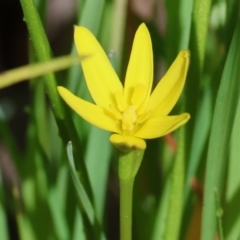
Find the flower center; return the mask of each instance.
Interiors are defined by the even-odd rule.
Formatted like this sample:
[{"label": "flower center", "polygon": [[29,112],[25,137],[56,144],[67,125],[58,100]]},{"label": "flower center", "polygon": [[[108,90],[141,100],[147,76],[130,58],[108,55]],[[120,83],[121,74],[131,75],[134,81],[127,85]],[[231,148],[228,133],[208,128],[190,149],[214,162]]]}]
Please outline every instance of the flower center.
[{"label": "flower center", "polygon": [[142,84],[138,84],[133,90],[132,94],[129,99],[124,99],[123,94],[119,91],[118,91],[114,94],[115,100],[116,105],[109,105],[111,114],[115,117],[118,122],[119,120],[119,124],[122,131],[123,135],[129,135],[133,134],[142,123],[149,117],[149,113],[145,113],[146,100],[147,102],[146,95],[146,89],[144,85]]},{"label": "flower center", "polygon": [[137,116],[136,112],[135,107],[134,105],[131,105],[127,107],[126,112],[125,110],[122,114],[122,128],[123,130],[127,130],[129,131],[133,130],[134,127],[137,120]]}]

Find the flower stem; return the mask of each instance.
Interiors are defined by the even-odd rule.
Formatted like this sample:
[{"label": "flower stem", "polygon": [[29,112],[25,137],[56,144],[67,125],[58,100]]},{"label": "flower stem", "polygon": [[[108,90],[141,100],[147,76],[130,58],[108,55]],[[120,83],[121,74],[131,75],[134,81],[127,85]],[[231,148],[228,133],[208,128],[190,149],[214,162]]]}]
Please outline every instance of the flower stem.
[{"label": "flower stem", "polygon": [[133,150],[128,152],[126,152],[121,154],[119,158],[118,172],[119,176],[120,186],[120,239],[123,240],[131,240],[132,238],[132,199],[134,179],[139,168],[143,157],[144,151],[142,150]]},{"label": "flower stem", "polygon": [[122,180],[120,178],[120,239],[123,240],[131,240],[132,232],[132,193],[133,189],[134,179],[126,180],[128,181]]}]

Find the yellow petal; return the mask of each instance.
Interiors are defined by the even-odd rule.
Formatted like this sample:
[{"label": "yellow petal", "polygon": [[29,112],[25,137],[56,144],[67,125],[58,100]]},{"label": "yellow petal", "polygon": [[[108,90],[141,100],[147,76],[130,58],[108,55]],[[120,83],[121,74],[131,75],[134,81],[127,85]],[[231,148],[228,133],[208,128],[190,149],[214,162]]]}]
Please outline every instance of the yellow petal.
[{"label": "yellow petal", "polygon": [[142,139],[131,136],[122,135],[116,134],[114,134],[110,136],[110,142],[115,145],[115,146],[121,150],[126,152],[134,149],[134,150],[138,149],[143,150],[146,148],[146,142]]},{"label": "yellow petal", "polygon": [[75,27],[74,37],[77,50],[80,56],[89,56],[83,59],[81,63],[88,88],[96,104],[102,107],[108,107],[110,103],[113,103],[113,96],[117,90],[118,91],[122,92],[123,88],[121,83],[117,75],[112,67],[110,62],[107,56],[97,40],[91,32],[87,29],[83,27]]},{"label": "yellow petal", "polygon": [[100,107],[86,101],[85,101],[78,97],[73,94],[65,88],[61,87],[57,87],[59,93],[66,103],[78,114],[87,121],[94,125],[107,131],[119,133],[120,131],[117,122],[109,116],[106,113],[103,108]]},{"label": "yellow petal", "polygon": [[150,97],[148,107],[148,111],[152,111],[152,116],[161,116],[168,115],[176,103],[181,93],[184,86],[190,59],[190,52],[187,50],[185,50],[180,52],[175,60],[167,72],[157,85]]},{"label": "yellow petal", "polygon": [[148,100],[149,95],[151,91],[152,86],[153,70],[153,63],[152,48],[151,39],[147,28],[145,24],[141,24],[136,33],[134,40],[131,54],[130,59],[127,70],[124,89],[124,96],[125,100],[129,105],[131,102],[131,98],[135,87],[139,84],[145,85],[146,90],[141,98],[144,100]]},{"label": "yellow petal", "polygon": [[149,118],[143,125],[133,136],[145,139],[150,139],[160,137],[165,135],[173,131],[179,127],[184,124],[189,120],[190,116],[188,113],[182,113],[184,114],[173,116],[165,116],[161,117]]}]

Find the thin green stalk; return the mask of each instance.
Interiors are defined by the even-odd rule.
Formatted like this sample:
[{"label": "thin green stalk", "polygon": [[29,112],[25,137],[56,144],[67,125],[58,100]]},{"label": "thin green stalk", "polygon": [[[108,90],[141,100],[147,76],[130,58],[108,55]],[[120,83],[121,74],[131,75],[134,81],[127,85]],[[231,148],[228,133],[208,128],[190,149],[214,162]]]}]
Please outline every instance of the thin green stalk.
[{"label": "thin green stalk", "polygon": [[120,69],[121,65],[123,41],[124,39],[125,25],[126,19],[127,7],[128,1],[126,0],[115,0],[114,2],[113,17],[112,32],[111,37],[110,50],[114,52],[116,55],[118,62],[118,66],[117,71]]},{"label": "thin green stalk", "polygon": [[132,201],[133,189],[134,179],[126,180],[128,181],[120,179],[120,227],[121,225],[120,232],[120,239],[123,240],[131,240],[132,238]]},{"label": "thin green stalk", "polygon": [[184,182],[184,178],[185,170],[184,172],[185,158],[185,127],[182,127],[179,129],[178,146],[176,157],[171,176],[171,186],[169,200],[169,204],[168,215],[166,225],[165,240],[176,240],[179,238],[179,234],[181,225],[182,214],[183,208],[183,196]]},{"label": "thin green stalk", "polygon": [[120,184],[120,239],[123,240],[131,240],[132,238],[132,200],[133,188],[134,180],[140,166],[143,157],[144,151],[142,150],[133,150],[131,151],[126,153],[122,153],[119,158],[118,172]]},{"label": "thin green stalk", "polygon": [[189,48],[191,52],[191,62],[190,66],[187,80],[186,85],[186,98],[192,100],[186,102],[186,107],[187,111],[191,113],[191,120],[188,125],[188,144],[191,145],[193,128],[196,121],[196,114],[199,98],[198,99],[200,89],[200,84],[202,80],[202,74],[204,62],[206,47],[207,32],[209,27],[209,18],[212,0],[193,0],[192,19],[191,30],[190,35]]},{"label": "thin green stalk", "polygon": [[79,64],[79,58],[78,56],[74,56],[68,55],[70,56],[65,56],[56,58],[49,61],[40,63],[32,64],[24,66],[0,73],[0,89],[10,86],[19,82],[22,81],[38,77],[47,73],[55,71],[59,71],[69,67],[75,64]]},{"label": "thin green stalk", "polygon": [[193,10],[193,24],[192,35],[193,33],[195,38],[195,42],[196,56],[198,57],[198,61],[200,72],[202,71],[204,61],[205,51],[207,32],[209,24],[209,18],[212,0],[196,0],[194,1]]},{"label": "thin green stalk", "polygon": [[[26,22],[35,53],[37,58],[40,62],[50,60],[51,58],[51,52],[48,40],[45,33],[40,17],[34,4],[33,0],[20,0],[24,15],[24,21]],[[55,116],[60,119],[64,119],[64,110],[59,96],[57,92],[56,86],[56,81],[54,75],[51,73],[45,75],[45,88],[50,99],[51,105]]]}]

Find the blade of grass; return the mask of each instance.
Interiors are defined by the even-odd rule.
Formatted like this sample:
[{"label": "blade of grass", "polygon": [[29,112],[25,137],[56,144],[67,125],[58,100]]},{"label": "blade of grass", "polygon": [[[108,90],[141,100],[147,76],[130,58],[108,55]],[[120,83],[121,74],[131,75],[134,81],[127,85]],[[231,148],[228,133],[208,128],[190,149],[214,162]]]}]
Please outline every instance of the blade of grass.
[{"label": "blade of grass", "polygon": [[205,55],[206,45],[207,32],[209,27],[209,19],[210,11],[212,0],[195,0],[193,4],[192,16],[192,20],[189,44],[189,48],[191,52],[191,61],[185,89],[186,93],[186,98],[190,101],[186,101],[186,108],[188,112],[189,112],[191,116],[191,120],[187,126],[187,140],[188,144],[187,145],[191,146],[193,129],[196,119],[196,110],[199,102],[200,84],[202,80],[202,73]]},{"label": "blade of grass", "polygon": [[96,208],[98,219],[102,221],[105,199],[107,183],[109,166],[111,155],[112,146],[110,144],[109,139],[110,133],[102,130],[95,127],[91,127],[88,139],[86,153],[85,157],[86,165],[88,171],[91,184],[93,190],[94,198],[96,201]]},{"label": "blade of grass", "polygon": [[169,204],[169,197],[171,185],[171,180],[169,177],[165,183],[164,188],[159,205],[157,212],[154,229],[153,232],[152,240],[163,240],[165,235],[166,227],[166,222],[168,214]]},{"label": "blade of grass", "polygon": [[240,155],[239,138],[240,134],[240,101],[238,102],[238,108],[233,128],[231,140],[230,155],[228,172],[226,200],[225,213],[225,217],[224,226],[226,239],[238,239],[240,235],[240,218],[239,211],[235,211],[239,208],[240,188],[240,180],[239,175],[240,163],[239,159]]},{"label": "blade of grass", "polygon": [[98,239],[105,239],[105,237],[101,231],[101,229],[99,223],[97,219],[96,212],[84,188],[84,187],[79,179],[75,166],[74,161],[72,150],[72,145],[70,141],[67,147],[67,152],[69,163],[70,168],[72,177],[77,194],[79,205],[82,206],[93,229],[91,230],[94,231],[95,238]]},{"label": "blade of grass", "polygon": [[104,8],[103,15],[102,13],[102,18],[101,31],[99,31],[99,41],[100,41],[103,48],[104,49],[107,51],[109,51],[111,50],[109,46],[110,46],[111,36],[111,30],[110,32],[112,25],[113,27],[112,21],[110,21],[113,17],[113,13],[114,1],[106,1]]},{"label": "blade of grass", "polygon": [[210,88],[208,87],[205,91],[203,96],[200,102],[199,110],[197,114],[196,121],[194,128],[193,138],[191,148],[190,150],[189,163],[186,176],[184,193],[185,203],[185,207],[187,207],[186,204],[189,197],[190,191],[190,182],[192,177],[196,176],[196,172],[200,163],[201,158],[204,147],[208,138],[211,123],[212,103],[212,96]]},{"label": "blade of grass", "polygon": [[189,44],[190,35],[191,25],[191,21],[193,5],[194,0],[188,1],[190,0],[181,0],[181,2],[179,12],[179,16],[181,32],[179,43],[179,50],[186,49],[188,48]]},{"label": "blade of grass", "polygon": [[70,141],[67,147],[67,151],[70,169],[71,171],[72,178],[74,182],[75,187],[77,191],[77,196],[78,196],[80,201],[83,206],[89,220],[92,225],[94,224],[94,211],[95,211],[85,190],[84,187],[80,181],[78,177],[78,175],[76,171],[73,155],[72,145]]},{"label": "blade of grass", "polygon": [[48,193],[48,201],[49,207],[53,221],[54,226],[56,230],[56,234],[57,239],[62,240],[68,239],[70,238],[69,235],[70,235],[68,227],[64,214],[63,210],[60,205],[58,199],[59,199],[56,188],[51,188]]},{"label": "blade of grass", "polygon": [[73,231],[73,235],[72,240],[87,240],[85,233],[84,226],[81,214],[80,215],[79,209],[76,209],[75,214],[74,226]]},{"label": "blade of grass", "polygon": [[[37,58],[40,62],[50,60],[51,58],[51,50],[47,38],[38,13],[33,0],[20,0],[20,1],[24,15],[24,21],[26,22],[35,53]],[[53,112],[58,119],[63,119],[64,113],[63,107],[56,89],[56,81],[54,75],[49,73],[45,75],[45,87],[51,102]]]},{"label": "blade of grass", "polygon": [[44,87],[43,82],[39,79],[31,83],[33,95],[33,104],[32,106],[34,118],[34,124],[36,127],[36,136],[39,142],[39,144],[46,155],[48,160],[50,160],[50,150],[51,146],[49,134],[49,129],[48,122],[49,124],[48,118],[48,114],[46,106],[47,106],[45,97],[44,92]]},{"label": "blade of grass", "polygon": [[212,0],[196,0],[194,1],[193,10],[193,34],[195,35],[196,43],[195,47],[197,52],[198,62],[199,66],[198,67],[201,71],[203,67],[205,52],[206,40],[208,28],[209,24],[208,25],[210,12],[211,4]]},{"label": "blade of grass", "polygon": [[118,63],[117,66],[117,72],[119,72],[121,65],[122,56],[123,44],[125,29],[126,18],[127,10],[127,1],[125,0],[114,0],[113,15],[112,23],[113,21],[112,28],[111,38],[110,45],[110,50],[114,52],[116,54]]},{"label": "blade of grass", "polygon": [[38,63],[16,68],[15,69],[0,73],[0,89],[7,87],[22,81],[31,79],[45,74],[50,72],[59,71],[69,67],[75,64],[79,64],[80,57],[76,56],[62,56],[64,57],[59,57],[52,60],[41,63]]},{"label": "blade of grass", "polygon": [[167,25],[166,48],[167,59],[168,63],[170,63],[175,59],[176,55],[180,50],[188,48],[188,44],[190,35],[191,20],[193,4],[194,0],[178,0],[176,1],[166,1],[167,15],[168,15],[167,20]]},{"label": "blade of grass", "polygon": [[177,240],[178,238],[181,225],[182,212],[183,208],[183,189],[184,185],[185,153],[185,127],[181,127],[178,131],[179,136],[178,134],[177,143],[178,143],[176,156],[171,175],[171,183],[169,199],[169,205],[167,219],[165,236],[164,239],[167,240]]},{"label": "blade of grass", "polygon": [[222,193],[223,181],[225,175],[227,163],[230,136],[232,131],[232,127],[235,116],[237,104],[239,99],[240,89],[240,70],[239,66],[240,58],[240,21],[238,20],[225,65],[217,97],[214,113],[210,137],[207,160],[204,195],[204,202],[201,239],[204,240],[210,240],[214,239],[216,232],[216,216],[215,212],[214,189],[216,188],[220,195]]},{"label": "blade of grass", "polygon": [[196,121],[194,127],[193,137],[190,150],[189,151],[189,158],[186,170],[187,174],[186,175],[184,190],[184,211],[183,222],[181,231],[182,239],[184,235],[185,235],[189,228],[189,222],[192,217],[192,213],[191,209],[194,210],[193,203],[193,198],[195,198],[191,187],[191,183],[194,177],[199,176],[197,175],[200,165],[202,159],[203,161],[203,154],[207,144],[211,124],[212,116],[212,92],[209,85],[207,85],[204,92],[203,96],[200,100],[199,109],[197,112]]}]

